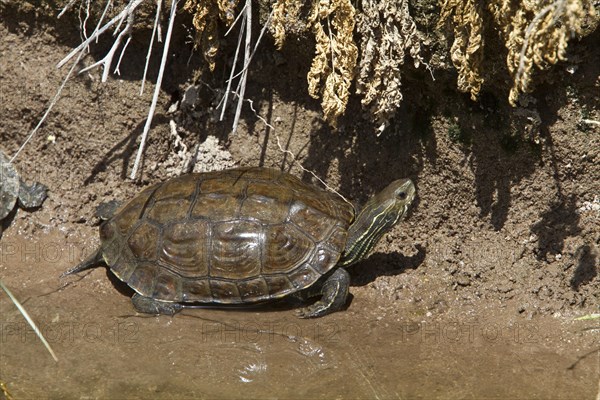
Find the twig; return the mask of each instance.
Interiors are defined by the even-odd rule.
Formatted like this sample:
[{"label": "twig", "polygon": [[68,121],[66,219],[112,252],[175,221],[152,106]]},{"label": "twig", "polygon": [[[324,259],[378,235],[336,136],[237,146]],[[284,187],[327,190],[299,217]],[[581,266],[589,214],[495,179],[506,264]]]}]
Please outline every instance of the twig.
[{"label": "twig", "polygon": [[[257,40],[250,56],[249,63],[251,62],[255,54],[263,36],[266,31],[267,30],[271,20],[273,14],[272,10],[268,18],[261,31]],[[234,79],[241,75],[243,73],[248,69],[248,65],[239,72],[229,79]]]},{"label": "twig", "polygon": [[[248,47],[246,47],[244,67],[240,71],[234,74],[240,47],[241,47],[242,32],[247,26],[247,22],[245,18],[242,21],[241,27],[233,63],[233,67],[231,71],[229,79],[227,81],[227,87],[225,91],[225,94],[218,106],[219,108],[223,102],[220,118],[221,122],[223,120],[229,94],[234,93],[239,96],[241,94],[240,100],[238,102],[238,108],[241,112],[241,103],[243,100],[243,92],[241,93],[242,86],[245,88],[247,76],[239,80],[236,91],[231,91],[231,86],[234,79],[242,75],[246,75],[250,64],[255,54],[264,34],[268,28],[273,14],[272,10],[268,18],[261,31],[252,51],[248,57]],[[234,126],[231,133],[235,133],[237,126],[237,122],[234,122]],[[236,115],[238,120],[240,119],[236,108]],[[246,10],[247,6],[246,4],[242,10]],[[239,15],[235,20],[239,19]]]},{"label": "twig", "polygon": [[[282,152],[290,155],[293,161],[297,161],[296,156],[289,150],[283,148],[280,141],[280,138],[274,126],[268,123],[266,119],[259,114],[255,109],[253,105],[253,100],[248,99],[244,100],[249,103],[251,109],[254,113],[257,118],[262,121],[265,125],[271,129],[275,136],[279,150]],[[325,187],[330,191],[340,197],[344,201],[354,207],[354,205],[341,194],[327,184],[318,176],[312,171],[303,167],[299,162],[298,164],[299,168],[305,172],[310,173],[314,177]]]},{"label": "twig", "polygon": [[131,0],[129,4],[116,16],[99,29],[96,29],[94,33],[66,56],[57,64],[57,68],[60,68],[84,48],[88,46],[92,41],[96,39],[117,22],[121,21],[135,10],[144,0]]},{"label": "twig", "polygon": [[146,139],[151,126],[152,121],[158,100],[166,63],[168,56],[169,47],[178,4],[179,0],[173,0],[169,19],[169,23],[166,35],[160,68],[158,74],[157,80],[153,97],[149,112],[143,131],[142,136],[130,178],[135,179],[138,170]]},{"label": "twig", "polygon": [[[119,20],[117,25],[113,33],[113,36],[117,34],[121,29],[121,24],[122,26],[123,21],[125,21],[126,17],[128,17],[133,14],[133,10],[132,12],[122,16]],[[98,38],[97,41],[98,43]]]},{"label": "twig", "polygon": [[27,312],[22,305],[14,296],[0,279],[0,287],[3,289],[32,328],[38,337],[42,342],[56,363],[58,359],[51,347],[42,334],[40,330]]},{"label": "twig", "polygon": [[[112,60],[116,51],[119,47],[122,41],[125,36],[130,34],[134,21],[135,14],[133,12],[127,15],[127,23],[124,29],[119,33],[112,46],[104,58],[93,64],[79,71],[81,73],[88,71],[95,68],[100,65],[103,65],[103,72],[101,82],[106,82],[110,71],[110,67],[112,63]],[[122,56],[129,42],[129,39],[123,49]],[[118,70],[118,63],[116,70]]]},{"label": "twig", "polygon": [[[94,30],[93,34],[99,30],[108,12],[108,11],[112,4],[112,0],[108,0],[102,14],[99,19],[95,29]],[[87,40],[88,37],[87,34],[84,34],[84,38]],[[88,5],[89,7],[89,2],[92,0],[88,0]],[[89,50],[89,46],[85,46],[88,47],[88,52]]]},{"label": "twig", "polygon": [[70,0],[63,8],[61,12],[59,13],[57,18],[59,18],[69,9],[70,9],[75,2],[77,0]]},{"label": "twig", "polygon": [[236,66],[242,39],[242,35],[245,25],[246,21],[247,20],[243,19],[240,28],[240,35],[239,35],[233,62],[229,80],[228,79],[227,86],[223,99],[221,100],[222,104],[222,108],[220,117],[219,121],[223,121],[224,117],[225,110],[228,102],[228,97],[231,92],[232,77],[233,77],[235,70],[235,66]]},{"label": "twig", "polygon": [[247,4],[246,3],[240,12],[229,28],[225,33],[224,36],[228,36],[228,35],[232,30],[240,19],[243,16],[247,6]]},{"label": "twig", "polygon": [[244,56],[244,69],[239,81],[238,88],[239,86],[239,97],[233,124],[232,127],[232,134],[235,134],[236,132],[240,117],[243,103],[247,80],[248,67],[250,62],[252,22],[252,11],[251,0],[246,0],[246,17],[245,15],[246,23],[246,38]]},{"label": "twig", "polygon": [[[231,85],[233,80],[238,57],[241,46],[242,37],[246,24],[246,18],[241,20],[240,28],[240,32],[237,43],[229,79],[227,81],[227,87],[224,96],[216,107],[218,108],[222,105],[219,121],[223,121],[225,112],[227,106],[229,94],[231,93]],[[242,16],[245,16],[245,12],[247,5],[246,3],[236,18],[227,31],[224,36],[227,36],[235,26]]]},{"label": "twig", "polygon": [[131,35],[130,35],[127,40],[121,52],[119,59],[115,68],[114,73],[120,75],[120,69],[119,69],[122,59],[129,44],[131,40]]},{"label": "twig", "polygon": [[600,121],[593,120],[589,119],[582,119],[581,122],[592,125],[595,125],[600,126]]},{"label": "twig", "polygon": [[13,156],[9,162],[9,163],[13,163],[20,153],[28,143],[33,137],[48,116],[54,105],[59,101],[60,95],[66,84],[73,72],[75,68],[78,64],[81,58],[84,54],[86,53],[82,50],[68,72],[66,76],[51,102],[50,103],[43,116],[24,142]]},{"label": "twig", "polygon": [[[160,13],[162,6],[162,0],[157,0],[157,7],[155,19],[153,27],[153,30],[149,46],[144,69],[140,91],[140,96],[143,94],[149,63],[151,56],[154,40],[157,35],[157,28],[159,24]],[[161,42],[161,37],[158,35],[158,41]]]},{"label": "twig", "polygon": [[92,0],[87,0],[86,2],[85,13],[85,18],[82,20],[81,16],[82,12],[82,8],[80,5],[78,16],[80,24],[80,32],[81,40],[83,41],[88,36],[87,33],[87,21],[89,20],[90,14],[90,1]]},{"label": "twig", "polygon": [[330,21],[329,15],[327,15],[327,25],[330,42],[329,43],[329,47],[331,54],[332,71],[335,73],[336,70],[335,65],[335,55],[333,45],[334,42],[331,30]]},{"label": "twig", "polygon": [[573,319],[577,321],[580,320],[589,320],[596,319],[600,318],[600,314],[589,314],[584,316]]}]

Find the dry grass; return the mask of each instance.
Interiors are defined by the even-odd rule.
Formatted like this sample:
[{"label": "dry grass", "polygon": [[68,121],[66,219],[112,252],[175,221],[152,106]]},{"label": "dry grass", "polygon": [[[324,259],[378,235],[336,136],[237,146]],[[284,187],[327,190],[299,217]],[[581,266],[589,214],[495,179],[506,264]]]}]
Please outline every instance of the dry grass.
[{"label": "dry grass", "polygon": [[479,94],[483,82],[482,73],[483,53],[482,49],[483,45],[482,31],[483,31],[482,7],[479,2],[472,0],[445,0],[442,5],[442,13],[440,19],[440,24],[450,20],[454,35],[454,40],[450,50],[452,62],[458,71],[458,89],[463,92],[470,93],[472,99],[475,100]]},{"label": "dry grass", "polygon": [[[195,46],[200,48],[210,70],[215,70],[221,40],[239,23],[238,45],[222,103],[221,121],[227,106],[229,93],[235,93],[237,101],[232,132],[236,130],[241,114],[248,69],[264,32],[269,29],[278,48],[283,47],[287,34],[311,31],[315,38],[315,52],[307,78],[307,91],[313,98],[320,99],[325,120],[334,128],[347,106],[352,85],[357,73],[356,91],[362,98],[362,104],[381,133],[389,124],[402,100],[401,76],[405,60],[409,54],[415,65],[427,65],[421,56],[422,40],[409,11],[408,0],[312,0],[308,2],[297,0],[275,0],[269,17],[256,41],[252,41],[252,0],[186,0],[183,8],[193,14],[193,24],[196,31]],[[512,79],[508,102],[515,106],[521,94],[531,91],[534,70],[547,68],[566,58],[567,43],[571,38],[589,33],[594,29],[584,29],[585,24],[599,24],[592,0],[549,0],[516,2],[509,0],[441,0],[440,24],[450,25],[449,34],[452,38],[451,59],[458,72],[458,89],[476,99],[484,83],[484,30],[499,29],[508,52],[506,63]],[[156,9],[153,32],[148,53],[149,61],[154,38],[161,42],[160,18],[168,4],[170,9],[159,77],[131,176],[135,178],[153,117],[172,30],[180,0],[128,0],[117,5],[111,0],[69,0],[59,16],[77,4],[86,16],[81,21],[83,42],[59,63],[60,67],[71,61],[71,70],[66,75],[65,84],[78,62],[101,35],[111,31],[115,41],[102,59],[85,69],[102,68],[102,81],[106,80],[111,71],[118,73],[133,31],[139,8],[143,4],[154,3]],[[11,162],[33,136],[59,98],[62,86],[37,126],[29,135]],[[102,11],[94,30],[89,29],[91,4]],[[222,35],[220,25],[229,29]],[[244,63],[238,69],[238,58]],[[493,26],[486,26],[484,21],[489,21]],[[356,36],[361,48],[354,42]]]},{"label": "dry grass", "polygon": [[451,50],[451,58],[459,73],[458,84],[459,90],[470,93],[472,98],[476,98],[483,83],[482,64],[484,43],[483,38],[483,13],[487,3],[487,10],[493,17],[495,28],[499,29],[508,51],[507,66],[513,80],[508,100],[511,105],[516,106],[520,94],[530,92],[534,68],[545,69],[561,60],[565,60],[568,41],[573,37],[583,34],[583,25],[588,18],[592,19],[596,16],[591,0],[530,1],[516,2],[508,0],[493,0],[489,2],[470,0],[443,0],[441,22],[449,22],[453,28],[454,38]]},{"label": "dry grass", "polygon": [[322,1],[314,2],[308,20],[316,39],[316,48],[310,71],[307,76],[309,94],[316,99],[320,98],[325,120],[331,125],[336,127],[338,118],[344,113],[350,94],[350,89],[354,76],[354,71],[358,55],[357,47],[353,40],[353,35],[355,23],[355,10],[349,0],[334,0],[330,2]]},{"label": "dry grass", "polygon": [[359,73],[357,83],[357,93],[363,96],[361,101],[378,127],[378,133],[383,132],[394,116],[402,100],[401,81],[402,69],[406,55],[410,55],[416,68],[422,63],[421,52],[421,41],[414,21],[409,13],[409,0],[362,0],[362,11],[358,17],[357,29],[360,35],[360,50]]},{"label": "dry grass", "polygon": [[195,45],[200,48],[211,71],[215,69],[216,58],[219,48],[219,43],[221,36],[219,33],[219,21],[223,22],[228,27],[232,25],[235,19],[235,13],[239,0],[187,0],[183,8],[193,14],[193,24],[196,31]]}]

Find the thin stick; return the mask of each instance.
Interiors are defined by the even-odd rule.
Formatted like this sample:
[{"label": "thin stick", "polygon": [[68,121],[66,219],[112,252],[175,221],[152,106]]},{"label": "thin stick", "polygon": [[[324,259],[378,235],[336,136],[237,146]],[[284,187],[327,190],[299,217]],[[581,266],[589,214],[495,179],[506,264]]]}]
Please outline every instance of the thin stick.
[{"label": "thin stick", "polygon": [[[156,13],[151,40],[149,46],[145,64],[143,76],[140,91],[140,96],[142,95],[144,90],[147,73],[148,68],[151,56],[154,40],[157,34],[157,28],[159,20],[161,10],[162,6],[162,0],[157,0],[157,8]],[[159,40],[160,42],[160,37]]]},{"label": "thin stick", "polygon": [[66,56],[57,64],[57,68],[60,68],[78,53],[83,48],[87,47],[91,42],[97,38],[117,22],[122,20],[126,16],[133,12],[144,0],[132,0],[119,14],[112,19],[99,29],[96,30],[92,35],[73,50]]},{"label": "thin stick", "polygon": [[121,62],[126,50],[131,40],[131,35],[130,35],[127,40],[124,46],[123,47],[121,54],[118,60],[117,64],[115,68],[114,73],[120,75],[120,69],[119,69]]},{"label": "thin stick", "polygon": [[80,23],[80,34],[81,40],[85,40],[86,37],[87,39],[87,22],[90,17],[90,1],[92,0],[87,0],[86,3],[85,13],[85,17],[83,20],[81,19],[82,9],[80,5],[78,16]]},{"label": "thin stick", "polygon": [[[132,15],[133,13],[133,9],[132,12],[128,13],[120,18],[116,27],[113,33],[113,36],[117,35],[121,28],[121,26],[126,17],[128,17]],[[98,43],[98,39],[97,37],[97,41]]]},{"label": "thin stick", "polygon": [[331,53],[332,71],[336,72],[335,65],[335,55],[333,47],[333,38],[331,30],[330,21],[329,15],[327,15],[327,26],[330,40],[329,44],[329,48]]},{"label": "thin stick", "polygon": [[224,35],[224,36],[228,36],[228,35],[240,19],[243,16],[247,6],[247,4],[246,3],[234,21]]},{"label": "thin stick", "polygon": [[589,119],[582,119],[582,122],[587,124],[600,126],[600,121],[593,120]]},{"label": "thin stick", "polygon": [[600,314],[589,314],[584,316],[573,319],[576,320],[587,320],[596,319],[600,318]]},{"label": "thin stick", "polygon": [[528,26],[525,35],[519,56],[519,66],[517,72],[515,76],[515,82],[519,82],[523,74],[525,67],[525,53],[529,45],[529,41],[534,30],[534,29],[542,18],[556,7],[556,5],[563,0],[559,0],[545,7],[540,10]]},{"label": "thin stick", "polygon": [[[100,28],[101,27],[104,20],[109,9],[112,4],[112,0],[108,0],[101,16],[100,17],[92,34],[96,33]],[[86,35],[84,35],[85,39],[89,37]],[[88,47],[88,52],[89,50],[89,45],[85,47]],[[91,0],[88,0],[88,7],[89,5],[89,1]]]},{"label": "thin stick", "polygon": [[227,108],[229,94],[231,93],[231,85],[234,78],[235,69],[237,65],[237,61],[241,47],[242,37],[247,21],[245,17],[245,11],[247,6],[246,2],[244,6],[234,21],[225,34],[227,36],[235,26],[242,16],[244,17],[241,21],[240,28],[240,32],[237,43],[229,79],[227,81],[227,87],[224,96],[221,100],[217,106],[218,109],[222,103],[222,108],[220,116],[219,121],[223,121],[226,108]]},{"label": "thin stick", "polygon": [[233,124],[232,127],[232,134],[236,133],[237,128],[242,109],[247,80],[248,67],[250,62],[252,30],[252,9],[251,0],[246,0],[246,9],[245,13],[246,25],[246,37],[244,55],[244,69],[239,82],[239,97]]},{"label": "thin stick", "polygon": [[[268,18],[261,31],[250,56],[249,63],[251,62],[255,54],[263,36],[267,29],[270,23],[272,15],[273,15],[273,11],[271,11]],[[242,70],[232,77],[229,79],[234,79],[241,75],[242,73],[248,69],[248,65],[242,69]]]},{"label": "thin stick", "polygon": [[54,105],[59,101],[60,95],[66,84],[80,60],[85,52],[82,50],[70,69],[67,74],[61,85],[55,95],[39,122],[31,132],[27,138],[14,155],[9,162],[9,164],[14,162],[20,153],[28,143],[33,137],[48,116]]},{"label": "thin stick", "polygon": [[74,4],[76,0],[70,0],[63,8],[61,12],[59,13],[57,18],[59,18]]},{"label": "thin stick", "polygon": [[223,121],[224,115],[228,100],[228,97],[231,91],[232,76],[234,75],[236,65],[239,52],[241,45],[242,33],[245,27],[246,19],[243,19],[240,28],[240,34],[238,38],[238,42],[236,47],[236,51],[234,55],[234,61],[233,59],[232,69],[230,73],[230,78],[228,82],[224,97],[222,98],[223,105],[219,121]]},{"label": "thin stick", "polygon": [[158,100],[159,95],[168,54],[175,17],[179,0],[173,0],[171,8],[168,29],[166,34],[161,63],[158,75],[154,93],[150,109],[142,135],[141,142],[136,157],[130,179],[135,179],[138,170],[146,139],[151,126],[152,121]]},{"label": "thin stick", "polygon": [[[276,140],[280,151],[284,153],[289,154],[293,161],[297,161],[296,157],[290,150],[284,149],[280,142],[280,138],[274,126],[268,123],[266,119],[259,114],[255,109],[253,105],[253,100],[247,99],[245,101],[249,103],[251,109],[254,113],[256,117],[260,120],[268,127],[272,130],[275,135]],[[325,187],[330,191],[337,195],[344,201],[353,207],[355,206],[341,194],[327,184],[318,176],[312,171],[305,168],[298,161],[299,168],[305,172],[310,173],[314,177]]]},{"label": "thin stick", "polygon": [[58,359],[51,347],[42,334],[40,330],[27,312],[22,305],[14,296],[9,289],[5,286],[0,279],[0,287],[3,289],[32,328],[38,337],[42,342],[48,351],[51,355],[55,362],[58,362]]},{"label": "thin stick", "polygon": [[[103,72],[101,80],[103,83],[107,81],[111,66],[113,57],[125,36],[130,34],[132,27],[134,23],[134,15],[133,11],[131,14],[127,15],[127,23],[125,27],[118,35],[110,49],[106,55],[102,59],[95,63],[79,71],[79,74],[95,68],[100,65],[103,65]],[[126,48],[129,40],[124,47],[121,57]],[[118,64],[117,67],[118,70]]]}]

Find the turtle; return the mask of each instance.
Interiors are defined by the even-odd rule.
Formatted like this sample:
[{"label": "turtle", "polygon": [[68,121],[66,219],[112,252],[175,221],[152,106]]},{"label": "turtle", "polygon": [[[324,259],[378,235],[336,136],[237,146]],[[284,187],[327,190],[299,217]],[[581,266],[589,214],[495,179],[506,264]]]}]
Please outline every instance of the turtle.
[{"label": "turtle", "polygon": [[[31,185],[29,185],[20,178],[16,170],[4,153],[0,150],[0,221],[6,218],[13,210],[17,204],[22,208],[27,209],[39,207],[47,197],[47,187],[40,183],[36,182]],[[2,229],[0,224],[0,234]]]},{"label": "turtle", "polygon": [[140,313],[172,315],[193,304],[246,305],[266,302],[290,296],[307,301],[311,298],[321,296],[317,301],[296,311],[300,318],[320,317],[345,307],[351,278],[345,268],[367,257],[381,237],[406,215],[417,191],[411,179],[396,180],[372,198],[356,213],[353,205],[336,195],[307,183],[292,175],[278,170],[259,167],[249,167],[212,172],[185,174],[148,187],[102,222],[99,229],[101,243],[96,251],[78,265],[64,272],[62,277],[104,264],[134,291],[132,302],[135,309]]}]

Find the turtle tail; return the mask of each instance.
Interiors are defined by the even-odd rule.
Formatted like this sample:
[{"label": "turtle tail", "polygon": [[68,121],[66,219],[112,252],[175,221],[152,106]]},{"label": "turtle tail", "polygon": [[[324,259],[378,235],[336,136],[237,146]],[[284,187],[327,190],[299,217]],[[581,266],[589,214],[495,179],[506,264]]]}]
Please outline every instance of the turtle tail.
[{"label": "turtle tail", "polygon": [[76,266],[66,271],[60,275],[60,278],[73,274],[81,272],[85,270],[94,268],[105,262],[102,255],[103,251],[102,247],[99,247],[95,252],[86,259]]}]

